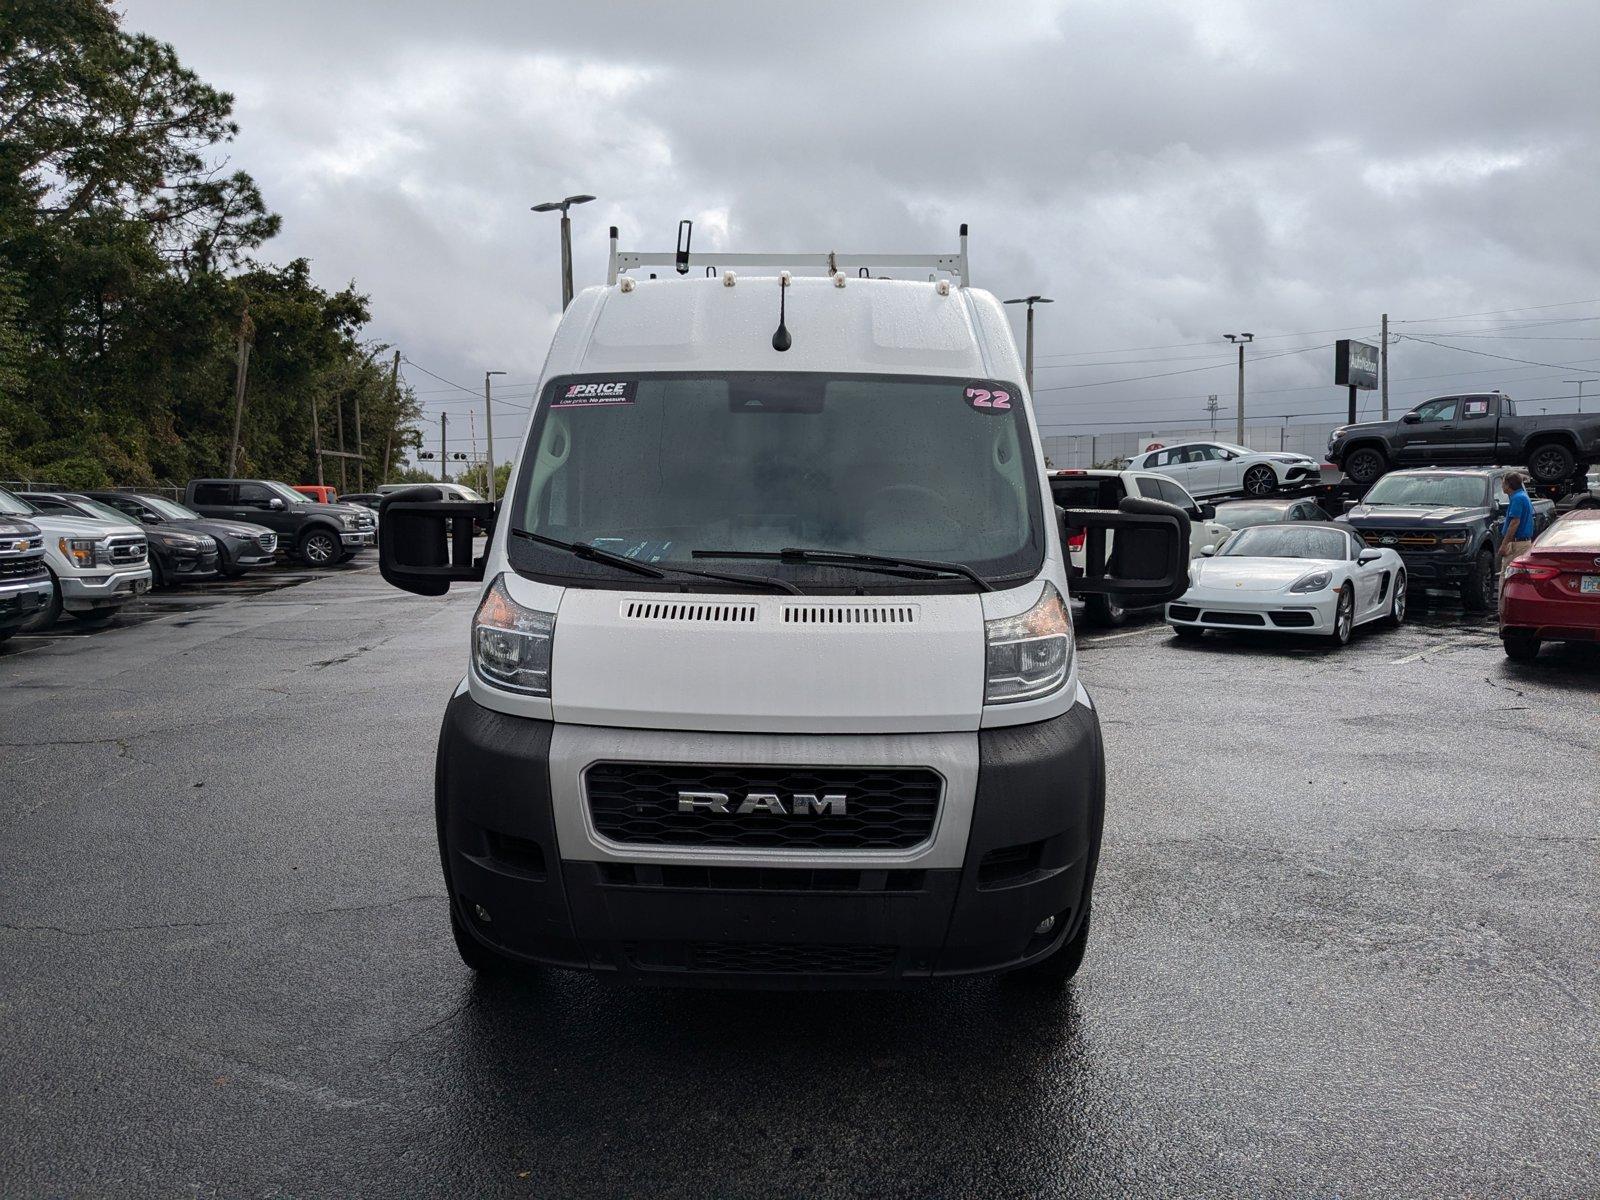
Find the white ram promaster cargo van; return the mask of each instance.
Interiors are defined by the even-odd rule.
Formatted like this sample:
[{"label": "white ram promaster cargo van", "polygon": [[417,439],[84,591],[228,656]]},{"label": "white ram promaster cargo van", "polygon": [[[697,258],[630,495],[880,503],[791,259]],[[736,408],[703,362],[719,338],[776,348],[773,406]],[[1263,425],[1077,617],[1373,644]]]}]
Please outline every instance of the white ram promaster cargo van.
[{"label": "white ram promaster cargo van", "polygon": [[[380,562],[390,583],[429,595],[457,580],[483,580],[466,674],[448,705],[437,756],[436,811],[455,939],[467,964],[484,971],[521,963],[581,968],[646,982],[771,986],[868,986],[1019,969],[1047,979],[1069,979],[1084,955],[1105,801],[1100,727],[1073,653],[1061,524],[1087,530],[1097,568],[1076,590],[1160,604],[1186,588],[1188,520],[1170,504],[1129,498],[1118,511],[1060,513],[1052,504],[1023,371],[1003,310],[992,295],[966,287],[965,228],[960,254],[939,256],[733,255],[660,279],[618,275],[629,268],[691,266],[683,254],[613,253],[612,282],[582,292],[567,311],[550,348],[526,441],[499,510],[417,489],[384,499]],[[494,521],[484,555],[473,559],[473,521]],[[743,275],[752,265],[794,267],[794,275]]]}]

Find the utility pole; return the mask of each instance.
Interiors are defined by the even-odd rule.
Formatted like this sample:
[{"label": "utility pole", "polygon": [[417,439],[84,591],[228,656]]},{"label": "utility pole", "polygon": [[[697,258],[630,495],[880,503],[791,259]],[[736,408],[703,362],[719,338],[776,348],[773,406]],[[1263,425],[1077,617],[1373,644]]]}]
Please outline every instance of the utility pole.
[{"label": "utility pole", "polygon": [[484,394],[486,414],[486,434],[488,463],[487,478],[487,499],[492,503],[496,498],[496,488],[492,422],[491,376],[504,375],[505,371],[485,371]]},{"label": "utility pole", "polygon": [[1245,443],[1245,346],[1253,340],[1253,333],[1223,334],[1229,342],[1238,345],[1238,379],[1237,402],[1236,443],[1242,447]]},{"label": "utility pole", "polygon": [[1577,398],[1577,409],[1578,413],[1582,414],[1583,392],[1584,384],[1597,382],[1596,379],[1591,378],[1589,379],[1572,379],[1562,381],[1565,383],[1572,384],[1576,384],[1578,389]]},{"label": "utility pole", "polygon": [[341,395],[338,400],[336,412],[336,429],[339,448],[341,477],[339,491],[342,495],[347,489],[346,457],[344,457],[346,450],[343,422],[343,404]]},{"label": "utility pole", "polygon": [[359,385],[353,399],[354,406],[357,464],[358,492],[365,492],[364,481],[364,448],[363,444],[360,405],[360,390]]},{"label": "utility pole", "polygon": [[569,307],[573,297],[573,287],[571,253],[571,224],[568,211],[571,206],[595,200],[594,196],[586,194],[575,194],[558,201],[544,202],[531,207],[531,211],[539,212],[560,211],[561,264],[563,293],[562,311]]},{"label": "utility pole", "polygon": [[1210,394],[1207,399],[1206,410],[1209,415],[1211,429],[1214,433],[1216,425],[1216,415],[1220,408],[1219,399],[1217,394]]},{"label": "utility pole", "polygon": [[248,367],[253,339],[253,323],[248,311],[249,304],[247,297],[238,329],[236,355],[235,416],[227,473],[230,478],[234,476],[240,439],[242,416],[246,392]]},{"label": "utility pole", "polygon": [[447,429],[448,413],[440,412],[440,482],[447,482]]},{"label": "utility pole", "polygon": [[1031,396],[1034,384],[1034,305],[1053,303],[1052,299],[1035,294],[1026,297],[1004,300],[1007,305],[1026,304],[1026,337],[1025,370],[1026,384]]},{"label": "utility pole", "polygon": [[317,483],[319,487],[324,485],[323,462],[323,451],[320,436],[320,427],[319,408],[315,389],[311,396],[313,415],[314,448],[316,461],[316,471]]},{"label": "utility pole", "polygon": [[399,401],[398,378],[401,359],[401,353],[397,348],[393,354],[391,377],[392,401],[394,405],[394,415],[389,423],[390,427],[386,437],[383,465],[383,476],[379,484],[388,482],[387,478],[390,467],[393,438],[393,425],[399,414]]},{"label": "utility pole", "polygon": [[1388,354],[1389,339],[1388,328],[1389,320],[1388,313],[1383,313],[1381,321],[1380,367],[1381,399],[1381,418],[1386,422],[1389,418],[1389,389]]}]

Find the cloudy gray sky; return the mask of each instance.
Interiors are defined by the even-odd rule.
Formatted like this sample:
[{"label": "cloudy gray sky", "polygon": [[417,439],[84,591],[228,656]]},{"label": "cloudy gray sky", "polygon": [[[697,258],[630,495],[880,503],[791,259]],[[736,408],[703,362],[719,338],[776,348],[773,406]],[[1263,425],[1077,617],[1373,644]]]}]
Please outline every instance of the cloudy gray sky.
[{"label": "cloudy gray sky", "polygon": [[[679,217],[693,217],[697,247],[944,251],[970,222],[974,283],[1008,297],[1039,290],[1058,301],[1038,314],[1038,401],[1047,434],[1202,421],[1209,392],[1231,401],[1235,378],[1222,332],[1253,330],[1250,411],[1329,420],[1345,403],[1331,383],[1333,337],[1375,335],[1382,311],[1395,319],[1390,391],[1397,407],[1461,387],[1501,387],[1522,398],[1572,396],[1567,379],[1600,374],[1600,4],[1575,0],[1492,2],[1162,0],[784,3],[744,0],[639,4],[389,0],[276,0],[272,3],[124,0],[127,25],[170,41],[209,82],[235,92],[243,131],[231,153],[285,218],[271,257],[307,256],[328,287],[353,279],[373,297],[374,332],[419,365],[477,391],[485,369],[507,370],[498,392],[519,424],[560,309],[556,222],[528,205],[579,190],[601,199],[575,212],[578,285],[603,281],[606,226],[619,225],[625,247],[670,248]],[[421,398],[465,436],[470,397],[408,367]]]}]

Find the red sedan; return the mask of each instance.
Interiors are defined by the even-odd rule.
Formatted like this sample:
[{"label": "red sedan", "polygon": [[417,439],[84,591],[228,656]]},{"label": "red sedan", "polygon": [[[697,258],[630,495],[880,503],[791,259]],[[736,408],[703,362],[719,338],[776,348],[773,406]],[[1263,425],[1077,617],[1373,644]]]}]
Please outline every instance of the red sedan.
[{"label": "red sedan", "polygon": [[1500,620],[1501,634],[1506,655],[1518,661],[1535,658],[1543,641],[1600,641],[1600,509],[1573,510],[1551,525],[1528,550],[1505,568]]}]

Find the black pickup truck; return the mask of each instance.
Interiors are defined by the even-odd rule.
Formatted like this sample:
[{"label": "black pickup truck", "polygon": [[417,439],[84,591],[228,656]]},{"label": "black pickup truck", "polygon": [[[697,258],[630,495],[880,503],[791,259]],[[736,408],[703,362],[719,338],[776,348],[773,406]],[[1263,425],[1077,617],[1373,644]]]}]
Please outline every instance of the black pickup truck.
[{"label": "black pickup truck", "polygon": [[1499,392],[1440,396],[1421,403],[1395,421],[1358,423],[1333,430],[1327,456],[1354,484],[1367,485],[1395,467],[1422,465],[1477,465],[1524,464],[1533,481],[1541,486],[1566,483],[1591,463],[1600,462],[1600,414],[1575,413],[1532,416],[1518,413],[1513,399]]},{"label": "black pickup truck", "polygon": [[[1497,596],[1497,550],[1508,499],[1502,489],[1505,468],[1463,469],[1417,469],[1393,472],[1380,479],[1358,503],[1353,501],[1339,520],[1353,525],[1370,547],[1395,549],[1404,560],[1411,591],[1440,588],[1459,592],[1464,607],[1475,613],[1493,609]],[[1550,524],[1555,506],[1547,499],[1533,499],[1536,536]]]},{"label": "black pickup truck", "polygon": [[356,505],[318,503],[278,481],[243,479],[197,479],[188,481],[184,504],[203,516],[251,522],[276,532],[279,546],[313,568],[328,568],[376,544],[376,518],[372,511]]}]

